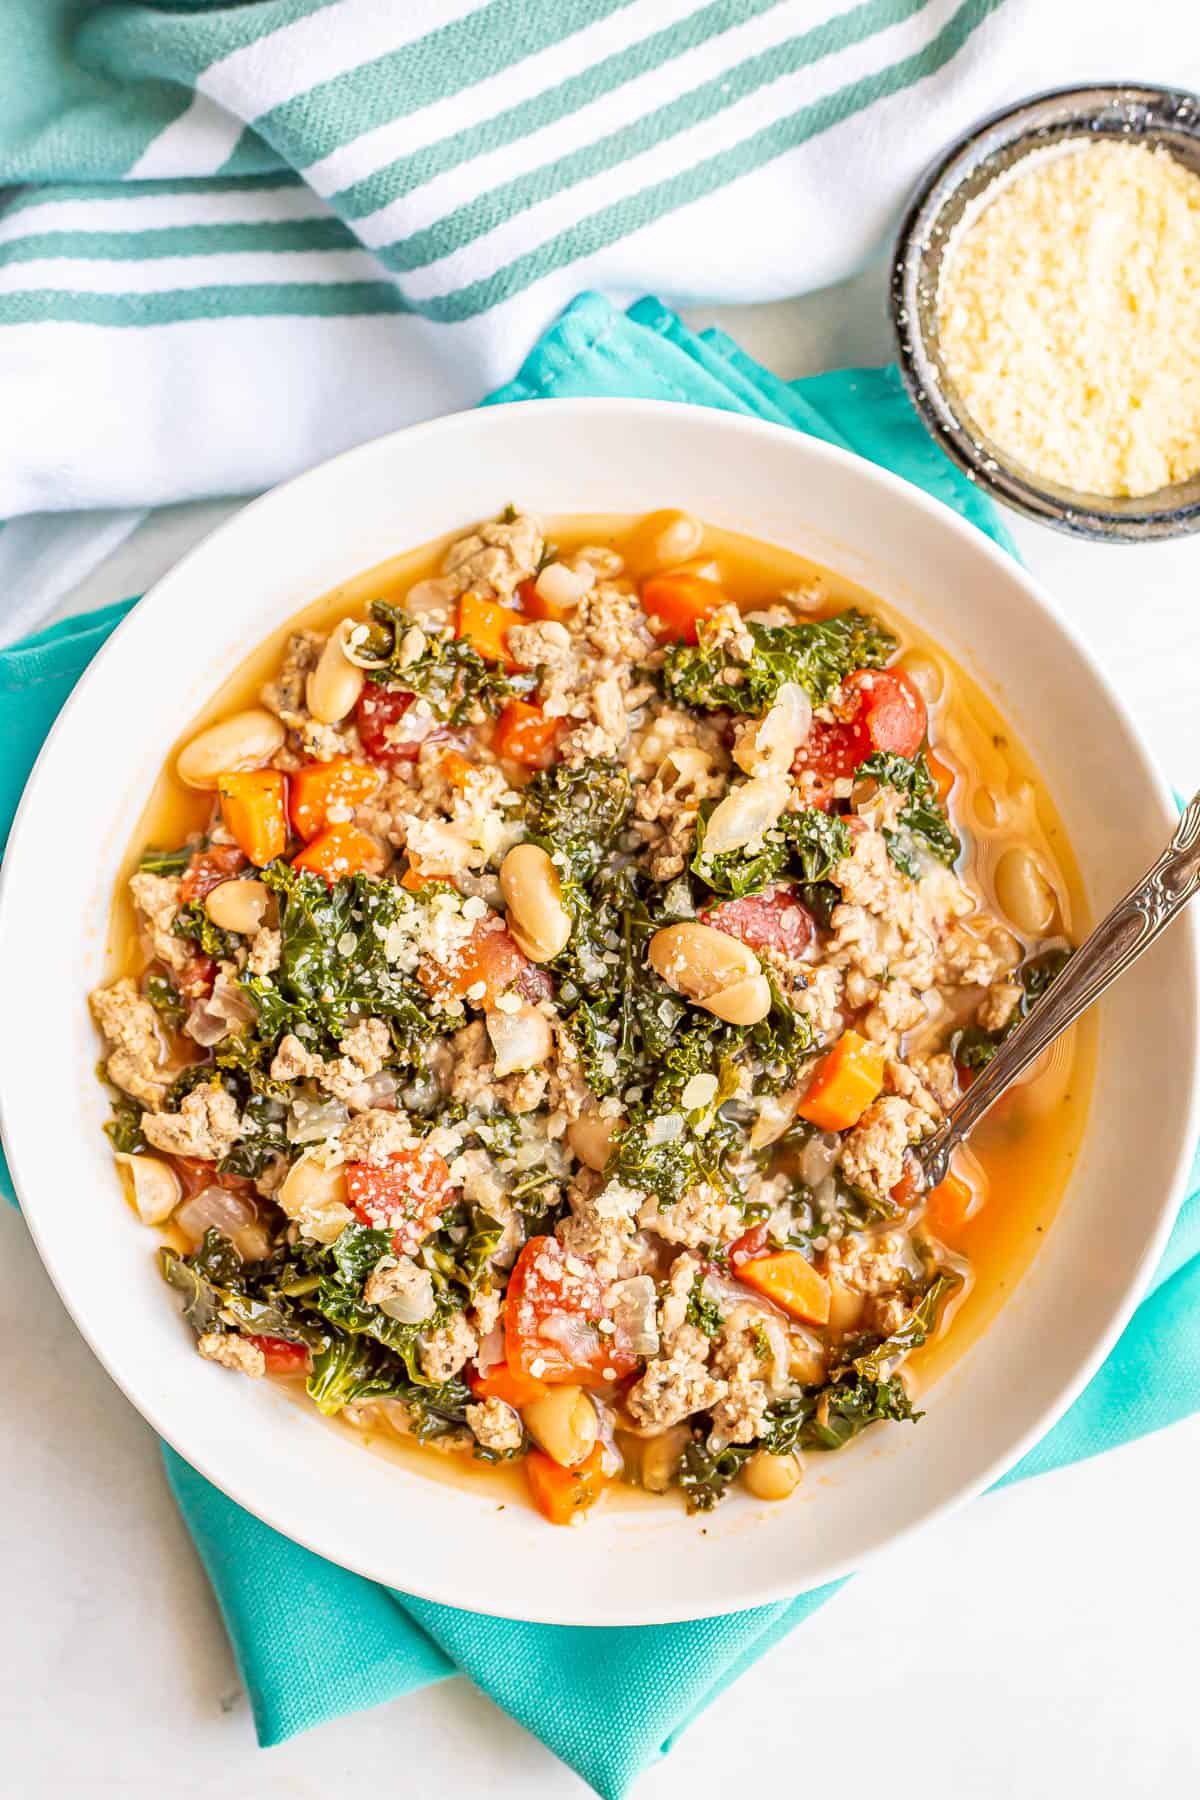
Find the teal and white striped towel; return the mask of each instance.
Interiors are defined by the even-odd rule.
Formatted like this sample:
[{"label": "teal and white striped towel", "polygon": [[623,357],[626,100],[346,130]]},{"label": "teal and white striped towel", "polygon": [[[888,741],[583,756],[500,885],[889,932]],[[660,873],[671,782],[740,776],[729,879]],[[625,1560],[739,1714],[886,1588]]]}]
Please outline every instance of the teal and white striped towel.
[{"label": "teal and white striped towel", "polygon": [[[1115,73],[1196,80],[1200,67],[1194,0],[1159,0],[1150,12],[1116,0],[859,0],[342,0],[116,4],[116,0],[0,0],[0,183],[12,186],[0,204],[0,520],[0,604],[9,633],[29,626],[60,586],[151,506],[194,496],[254,491],[387,428],[471,403],[513,373],[537,336],[580,288],[741,302],[788,295],[844,277],[881,244],[914,177],[945,142],[987,110],[1058,81]],[[28,514],[109,509],[66,535]]]}]

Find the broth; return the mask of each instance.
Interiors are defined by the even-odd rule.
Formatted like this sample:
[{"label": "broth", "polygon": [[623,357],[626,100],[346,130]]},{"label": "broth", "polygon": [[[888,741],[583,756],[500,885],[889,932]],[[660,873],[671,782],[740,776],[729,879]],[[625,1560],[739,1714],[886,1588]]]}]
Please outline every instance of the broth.
[{"label": "broth", "polygon": [[[1003,850],[1017,843],[1033,850],[1056,895],[1062,932],[1077,942],[1088,927],[1079,873],[1060,819],[1030,759],[992,703],[958,663],[895,609],[852,581],[793,553],[708,526],[692,567],[715,562],[722,585],[745,612],[769,605],[784,590],[819,586],[822,611],[853,605],[878,615],[899,632],[906,657],[916,653],[934,665],[942,692],[928,703],[931,743],[954,777],[947,808],[965,846],[959,872],[1002,917],[993,882]],[[947,1245],[970,1259],[972,1279],[964,1296],[946,1310],[940,1331],[904,1365],[915,1391],[932,1383],[976,1338],[1020,1281],[1050,1225],[1080,1148],[1086,1118],[1094,1055],[1094,1024],[1086,1019],[1056,1044],[1030,1079],[1008,1094],[973,1134],[970,1147],[986,1179],[986,1204]],[[110,924],[109,953],[113,976],[139,973],[144,964],[126,882],[146,844],[174,845],[207,823],[212,796],[186,788],[174,773],[175,751],[211,720],[254,703],[258,689],[279,664],[288,636],[297,629],[327,630],[348,612],[362,613],[372,599],[400,600],[412,584],[433,574],[452,535],[394,558],[345,581],[285,622],[230,676],[200,715],[188,722],[149,798],[123,866]],[[488,1467],[467,1456],[440,1454],[403,1441],[374,1420],[361,1428],[330,1422],[408,1466],[505,1499],[521,1470]],[[546,520],[546,533],[565,555],[586,544],[617,549],[635,579],[648,571],[649,522],[611,515],[577,515]],[[281,1379],[280,1386],[302,1398],[301,1384]],[[616,1492],[633,1499],[633,1491],[618,1484]]]}]

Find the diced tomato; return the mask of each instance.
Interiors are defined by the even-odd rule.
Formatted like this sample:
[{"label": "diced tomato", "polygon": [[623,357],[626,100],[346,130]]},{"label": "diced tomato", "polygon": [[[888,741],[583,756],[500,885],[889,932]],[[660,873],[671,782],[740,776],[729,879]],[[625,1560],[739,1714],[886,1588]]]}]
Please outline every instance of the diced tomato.
[{"label": "diced tomato", "polygon": [[[841,717],[832,721],[815,720],[805,743],[798,752],[793,767],[798,776],[808,772],[823,783],[849,778],[868,757],[880,750],[913,757],[927,734],[927,715],[923,698],[907,675],[901,670],[856,670],[842,681]],[[820,795],[810,803],[822,805]]]},{"label": "diced tomato", "polygon": [[212,957],[202,954],[194,954],[178,973],[176,983],[180,996],[189,999],[205,998],[212,994],[218,966]]},{"label": "diced tomato", "polygon": [[641,603],[655,635],[661,643],[674,642],[697,643],[699,623],[713,615],[729,598],[719,583],[685,571],[653,576],[642,585]]},{"label": "diced tomato", "polygon": [[337,880],[358,873],[377,875],[386,867],[387,854],[377,839],[352,825],[341,824],[328,827],[292,859],[292,867],[321,875],[332,886]]},{"label": "diced tomato", "polygon": [[181,878],[180,891],[181,905],[204,899],[209,892],[223,881],[237,874],[247,866],[247,859],[238,844],[214,844],[202,851],[194,852]]},{"label": "diced tomato", "polygon": [[703,923],[743,942],[751,949],[794,959],[804,956],[815,936],[816,928],[812,915],[796,897],[794,889],[784,883],[767,887],[759,894],[722,902],[701,914]]},{"label": "diced tomato", "polygon": [[232,1173],[219,1173],[213,1160],[174,1155],[171,1160],[179,1177],[185,1198],[189,1198],[207,1187],[220,1186],[231,1192],[250,1197],[254,1194],[253,1182],[247,1177]]},{"label": "diced tomato", "polygon": [[500,756],[507,757],[531,769],[548,769],[555,760],[557,739],[566,721],[561,718],[547,717],[539,707],[514,698],[506,701],[496,726],[495,749]]},{"label": "diced tomato", "polygon": [[287,845],[287,778],[281,771],[273,769],[224,772],[218,778],[218,791],[223,822],[251,863],[262,868],[283,855]]},{"label": "diced tomato", "polygon": [[331,811],[343,815],[337,822],[346,822],[345,815],[371,796],[380,784],[380,770],[345,757],[336,757],[325,763],[308,764],[292,774],[290,788],[291,819],[298,834],[306,843],[318,836],[330,822]]},{"label": "diced tomato", "polygon": [[927,713],[923,698],[913,682],[901,669],[859,670],[846,677],[841,686],[846,705],[855,707],[855,722],[864,728],[874,751],[890,752],[910,758],[915,755],[926,735]]},{"label": "diced tomato", "polygon": [[355,1162],[346,1165],[346,1186],[350,1206],[363,1223],[374,1228],[392,1231],[396,1255],[413,1254],[432,1230],[453,1192],[447,1163],[424,1138],[394,1153],[385,1166]]},{"label": "diced tomato", "polygon": [[267,1373],[277,1375],[290,1375],[306,1372],[310,1363],[310,1354],[306,1345],[278,1337],[258,1334],[244,1334],[247,1341],[256,1346],[264,1356]]},{"label": "diced tomato", "polygon": [[901,1178],[890,1190],[890,1197],[897,1207],[907,1210],[919,1201],[924,1191],[924,1186],[919,1165],[910,1157],[906,1162]]},{"label": "diced tomato", "polygon": [[506,1361],[492,1366],[485,1376],[473,1370],[468,1376],[468,1384],[473,1394],[479,1399],[498,1398],[517,1410],[544,1396],[550,1391],[547,1383],[513,1369]]},{"label": "diced tomato", "polygon": [[824,783],[852,777],[857,768],[871,755],[873,747],[867,730],[856,723],[832,722],[815,720],[807,740],[797,753],[793,768],[796,774],[810,773]]},{"label": "diced tomato", "polygon": [[410,719],[400,740],[394,742],[388,733],[408,712],[417,697],[412,693],[398,688],[386,687],[367,681],[356,707],[355,718],[364,752],[372,760],[387,764],[416,760],[424,743],[446,735],[449,728],[432,717],[421,716]]},{"label": "diced tomato", "polygon": [[736,1272],[743,1263],[767,1254],[769,1242],[768,1228],[764,1222],[750,1228],[732,1243],[728,1252],[729,1267]]},{"label": "diced tomato", "polygon": [[426,990],[462,999],[467,997],[482,1009],[491,1009],[500,995],[514,988],[531,1000],[547,997],[543,984],[549,982],[520,949],[505,926],[499,914],[492,913],[477,924],[468,939],[454,952],[450,961],[440,966],[426,965],[417,972]]},{"label": "diced tomato", "polygon": [[534,1237],[525,1244],[511,1274],[505,1298],[504,1329],[508,1368],[550,1384],[573,1382],[587,1384],[619,1379],[637,1367],[640,1359],[632,1352],[620,1331],[600,1332],[599,1325],[604,1318],[605,1282],[587,1260],[566,1254],[555,1237]]}]

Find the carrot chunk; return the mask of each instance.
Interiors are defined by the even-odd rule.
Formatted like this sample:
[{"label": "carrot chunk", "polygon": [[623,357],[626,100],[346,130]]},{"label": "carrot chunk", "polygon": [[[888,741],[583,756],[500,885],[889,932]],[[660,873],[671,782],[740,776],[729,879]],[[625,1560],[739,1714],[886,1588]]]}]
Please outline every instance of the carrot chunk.
[{"label": "carrot chunk", "polygon": [[783,1310],[799,1320],[815,1324],[827,1324],[830,1310],[830,1285],[798,1251],[782,1251],[741,1263],[738,1273],[739,1279],[773,1301]]},{"label": "carrot chunk", "polygon": [[308,843],[321,834],[331,822],[330,811],[342,813],[341,823],[347,822],[345,814],[374,793],[380,784],[381,776],[378,768],[357,762],[348,757],[336,757],[327,762],[308,764],[292,774],[290,792],[291,817],[297,833]]},{"label": "carrot chunk", "polygon": [[823,1131],[838,1132],[853,1127],[883,1087],[884,1057],[880,1049],[852,1031],[846,1031],[819,1064],[798,1109],[800,1115]]},{"label": "carrot chunk", "polygon": [[982,1187],[957,1171],[952,1170],[943,1181],[929,1192],[926,1208],[926,1220],[938,1235],[953,1240],[977,1213],[982,1205]]},{"label": "carrot chunk", "polygon": [[546,769],[554,762],[556,740],[564,721],[559,718],[547,718],[540,708],[515,698],[506,702],[497,724],[495,747],[498,754],[512,759],[531,769]]},{"label": "carrot chunk", "polygon": [[322,876],[331,886],[339,879],[357,873],[380,874],[385,866],[386,856],[375,838],[351,825],[339,824],[330,827],[313,840],[292,861],[293,868],[311,871]]},{"label": "carrot chunk", "polygon": [[459,601],[457,636],[468,641],[485,660],[515,666],[515,660],[508,651],[505,640],[507,631],[512,627],[526,622],[522,614],[468,590]]},{"label": "carrot chunk", "polygon": [[287,844],[286,776],[278,770],[263,770],[223,773],[218,778],[218,791],[223,822],[248,860],[260,868],[283,854]]},{"label": "carrot chunk", "polygon": [[492,1366],[485,1375],[477,1373],[470,1376],[468,1384],[476,1397],[483,1399],[494,1397],[519,1410],[533,1401],[544,1397],[550,1391],[548,1384],[506,1362],[501,1362]]},{"label": "carrot chunk", "polygon": [[530,1452],[525,1461],[526,1474],[532,1498],[542,1516],[555,1525],[569,1525],[578,1513],[594,1505],[608,1482],[603,1471],[601,1446],[597,1444],[583,1462],[573,1468],[564,1468],[543,1452],[536,1450]]},{"label": "carrot chunk", "polygon": [[643,585],[641,598],[643,609],[659,642],[697,643],[697,624],[708,618],[727,602],[728,596],[719,584],[691,573],[681,572],[650,577]]}]

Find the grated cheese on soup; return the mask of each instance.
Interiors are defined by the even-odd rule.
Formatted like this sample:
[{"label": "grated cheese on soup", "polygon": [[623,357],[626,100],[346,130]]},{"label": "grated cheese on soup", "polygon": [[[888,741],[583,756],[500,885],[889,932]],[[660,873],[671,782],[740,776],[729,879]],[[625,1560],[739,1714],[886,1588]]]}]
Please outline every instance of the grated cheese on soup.
[{"label": "grated cheese on soup", "polygon": [[946,257],[939,296],[939,333],[945,368],[969,416],[997,448],[1040,478],[1105,496],[1138,496],[1186,478],[1200,468],[1200,178],[1161,148],[1097,140],[1032,159],[961,231]]}]

